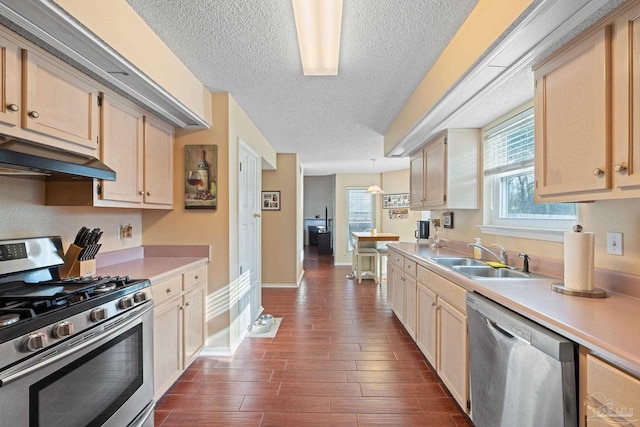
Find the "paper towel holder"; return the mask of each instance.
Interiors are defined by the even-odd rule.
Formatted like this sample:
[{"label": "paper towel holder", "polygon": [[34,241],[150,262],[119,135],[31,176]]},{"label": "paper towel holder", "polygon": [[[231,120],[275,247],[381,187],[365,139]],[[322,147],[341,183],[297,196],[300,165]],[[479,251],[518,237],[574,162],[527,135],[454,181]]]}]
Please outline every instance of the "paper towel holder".
[{"label": "paper towel holder", "polygon": [[[586,290],[574,289],[566,287],[563,283],[554,283],[550,286],[553,291],[568,295],[584,297],[595,298],[605,298],[607,295],[606,291],[600,288],[594,288],[590,290]],[[573,232],[579,233],[583,231],[583,227],[578,224],[573,227]]]},{"label": "paper towel holder", "polygon": [[580,290],[572,289],[565,287],[563,283],[554,283],[550,286],[553,291],[568,295],[584,297],[595,298],[604,298],[608,295],[604,289],[594,287],[592,290]]}]

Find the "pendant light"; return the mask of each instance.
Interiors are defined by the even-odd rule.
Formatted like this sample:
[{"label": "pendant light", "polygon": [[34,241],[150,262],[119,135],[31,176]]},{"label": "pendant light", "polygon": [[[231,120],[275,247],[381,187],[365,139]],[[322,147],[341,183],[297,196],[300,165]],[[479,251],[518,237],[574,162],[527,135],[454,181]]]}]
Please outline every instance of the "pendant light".
[{"label": "pendant light", "polygon": [[375,158],[372,158],[373,165],[372,168],[372,180],[373,184],[368,187],[367,192],[374,194],[380,194],[385,192],[379,187],[379,186],[375,184]]}]

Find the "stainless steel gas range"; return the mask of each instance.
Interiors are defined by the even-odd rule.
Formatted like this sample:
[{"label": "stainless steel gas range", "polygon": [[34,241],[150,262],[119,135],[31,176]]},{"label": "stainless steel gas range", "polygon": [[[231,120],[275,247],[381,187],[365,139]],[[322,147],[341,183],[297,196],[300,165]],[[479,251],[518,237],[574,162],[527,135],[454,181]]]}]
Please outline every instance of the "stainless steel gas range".
[{"label": "stainless steel gas range", "polygon": [[59,278],[57,267],[63,264],[61,237],[0,240],[0,415],[0,426],[107,426],[111,427],[134,426],[153,426],[153,303],[147,288],[150,284],[148,280],[133,280],[126,277]]}]

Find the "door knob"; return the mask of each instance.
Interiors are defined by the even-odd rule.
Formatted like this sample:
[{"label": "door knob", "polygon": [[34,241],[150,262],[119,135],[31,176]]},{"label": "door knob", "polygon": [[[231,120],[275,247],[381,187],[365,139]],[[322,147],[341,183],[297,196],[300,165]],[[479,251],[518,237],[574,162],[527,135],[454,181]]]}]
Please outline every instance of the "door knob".
[{"label": "door knob", "polygon": [[261,217],[260,213],[255,213],[253,214],[254,218],[259,218]]}]

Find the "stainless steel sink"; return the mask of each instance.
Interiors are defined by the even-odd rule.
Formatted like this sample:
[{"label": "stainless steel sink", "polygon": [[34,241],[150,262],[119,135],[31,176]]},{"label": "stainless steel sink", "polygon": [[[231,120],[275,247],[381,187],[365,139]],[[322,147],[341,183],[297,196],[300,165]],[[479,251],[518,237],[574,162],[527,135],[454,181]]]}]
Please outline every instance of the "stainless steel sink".
[{"label": "stainless steel sink", "polygon": [[471,258],[463,257],[432,257],[431,259],[435,262],[442,265],[450,267],[457,266],[487,266],[485,262]]},{"label": "stainless steel sink", "polygon": [[471,265],[455,265],[450,267],[455,271],[473,278],[483,277],[488,278],[520,278],[522,279],[531,278],[531,275],[523,272],[505,268],[494,268],[487,265],[482,266],[478,265],[473,266]]}]

